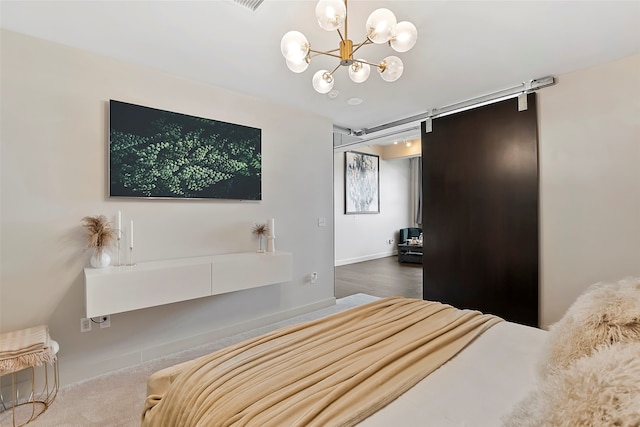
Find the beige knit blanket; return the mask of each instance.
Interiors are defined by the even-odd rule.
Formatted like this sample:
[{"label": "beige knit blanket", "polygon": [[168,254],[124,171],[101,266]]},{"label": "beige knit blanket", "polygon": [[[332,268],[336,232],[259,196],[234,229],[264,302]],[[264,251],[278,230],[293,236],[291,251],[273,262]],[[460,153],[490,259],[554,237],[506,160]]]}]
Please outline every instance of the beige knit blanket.
[{"label": "beige knit blanket", "polygon": [[278,427],[301,426],[353,426],[395,399],[455,355],[476,337],[502,319],[475,311],[457,309],[440,303],[397,297],[390,297],[318,320],[281,329],[153,374],[149,381],[142,426],[269,426]]},{"label": "beige knit blanket", "polygon": [[0,374],[5,374],[17,371],[32,366],[38,366],[44,363],[53,363],[55,359],[55,355],[50,345],[50,340],[48,328],[45,324],[38,326],[0,334]]}]

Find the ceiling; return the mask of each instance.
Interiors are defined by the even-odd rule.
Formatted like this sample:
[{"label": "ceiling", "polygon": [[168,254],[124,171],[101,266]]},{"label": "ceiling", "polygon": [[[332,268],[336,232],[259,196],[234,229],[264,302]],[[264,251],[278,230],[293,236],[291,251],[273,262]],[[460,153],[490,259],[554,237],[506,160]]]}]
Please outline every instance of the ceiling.
[{"label": "ceiling", "polygon": [[[334,88],[340,93],[334,98],[316,93],[310,84],[313,74],[321,68],[334,69],[338,59],[318,56],[303,74],[290,72],[280,52],[280,39],[290,29],[305,33],[313,49],[328,50],[338,48],[338,33],[321,30],[314,19],[315,0],[291,1],[266,0],[254,11],[228,0],[208,1],[1,1],[1,27],[129,62],[140,64],[178,76],[243,93],[331,118],[335,125],[356,130],[370,128],[514,86],[531,79],[558,75],[640,53],[640,1],[349,1],[349,38],[358,43],[364,40],[364,22],[373,10],[383,7],[391,9],[399,21],[410,20],[418,28],[418,42],[410,52],[396,53],[388,45],[368,45],[359,50],[363,58],[376,62],[389,55],[398,55],[404,62],[404,74],[397,82],[384,82],[373,69],[369,80],[361,84],[351,83],[345,68],[336,71]],[[355,97],[364,100],[359,106],[348,105],[347,100]]]}]

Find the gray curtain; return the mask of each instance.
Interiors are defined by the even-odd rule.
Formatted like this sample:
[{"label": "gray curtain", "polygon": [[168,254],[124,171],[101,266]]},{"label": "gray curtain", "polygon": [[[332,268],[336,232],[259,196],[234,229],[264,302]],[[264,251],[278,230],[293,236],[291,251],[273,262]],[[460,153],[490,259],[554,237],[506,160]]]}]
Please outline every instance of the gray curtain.
[{"label": "gray curtain", "polygon": [[414,157],[410,159],[410,209],[412,213],[412,225],[418,227],[422,227],[422,162],[421,157]]}]

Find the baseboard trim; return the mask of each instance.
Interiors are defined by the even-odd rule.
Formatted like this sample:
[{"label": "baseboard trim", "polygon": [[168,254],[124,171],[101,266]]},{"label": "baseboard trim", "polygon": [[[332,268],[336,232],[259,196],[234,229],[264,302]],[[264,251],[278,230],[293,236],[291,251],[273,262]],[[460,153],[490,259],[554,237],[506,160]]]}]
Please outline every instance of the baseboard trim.
[{"label": "baseboard trim", "polygon": [[345,259],[341,260],[335,260],[334,266],[339,266],[351,264],[361,262],[378,259],[387,257],[397,255],[397,250],[392,250],[394,251],[388,252],[375,254],[358,257]]}]

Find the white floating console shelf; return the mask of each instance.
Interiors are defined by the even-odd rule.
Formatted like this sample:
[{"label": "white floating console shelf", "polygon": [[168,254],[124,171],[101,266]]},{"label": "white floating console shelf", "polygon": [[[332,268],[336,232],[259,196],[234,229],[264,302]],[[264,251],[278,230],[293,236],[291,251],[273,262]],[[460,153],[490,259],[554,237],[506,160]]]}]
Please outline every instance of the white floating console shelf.
[{"label": "white floating console shelf", "polygon": [[293,257],[291,253],[277,251],[273,253],[240,253],[139,263],[133,266],[113,266],[101,269],[84,268],[86,314],[88,318],[140,309],[278,283],[291,281],[293,274]]}]

